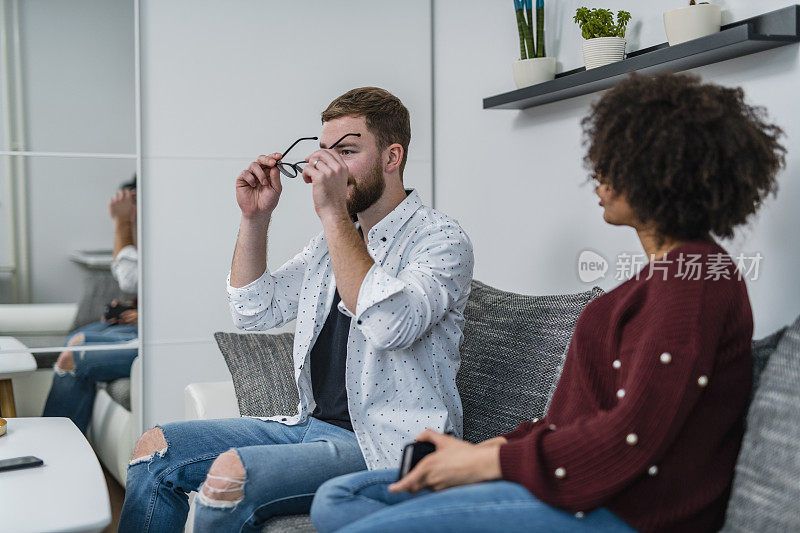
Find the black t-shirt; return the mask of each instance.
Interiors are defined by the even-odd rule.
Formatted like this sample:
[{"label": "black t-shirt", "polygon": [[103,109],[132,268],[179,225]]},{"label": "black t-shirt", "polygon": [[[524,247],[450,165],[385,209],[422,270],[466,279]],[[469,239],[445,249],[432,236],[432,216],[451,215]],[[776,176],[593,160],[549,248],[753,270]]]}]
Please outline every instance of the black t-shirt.
[{"label": "black t-shirt", "polygon": [[337,306],[340,300],[340,296],[337,289],[334,295],[333,303],[325,323],[311,350],[310,358],[311,366],[311,376],[313,396],[316,402],[316,408],[311,416],[329,423],[353,431],[349,414],[345,384],[345,365],[350,323],[350,318],[339,311]]}]

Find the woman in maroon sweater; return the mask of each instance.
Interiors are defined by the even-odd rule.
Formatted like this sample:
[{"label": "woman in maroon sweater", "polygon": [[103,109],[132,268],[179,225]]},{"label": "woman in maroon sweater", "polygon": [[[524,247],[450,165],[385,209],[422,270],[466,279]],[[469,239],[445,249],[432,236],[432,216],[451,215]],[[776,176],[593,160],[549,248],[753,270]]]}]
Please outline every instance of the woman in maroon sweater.
[{"label": "woman in maroon sweater", "polygon": [[475,445],[428,430],[417,438],[436,444],[436,451],[423,459],[406,477],[395,483],[396,472],[364,472],[331,480],[319,489],[312,508],[312,520],[320,531],[483,531],[487,530],[562,531],[585,530],[622,531],[713,531],[722,525],[751,389],[751,310],[742,272],[712,237],[730,237],[777,187],[775,177],[784,163],[784,149],[778,142],[782,130],[764,120],[763,110],[745,105],[743,91],[707,84],[690,75],[660,75],[653,78],[633,75],[603,96],[582,123],[589,147],[585,162],[592,171],[606,223],[634,227],[650,261],[637,276],[590,303],[581,314],[568,350],[563,371],[545,419],[521,423],[515,431]]}]

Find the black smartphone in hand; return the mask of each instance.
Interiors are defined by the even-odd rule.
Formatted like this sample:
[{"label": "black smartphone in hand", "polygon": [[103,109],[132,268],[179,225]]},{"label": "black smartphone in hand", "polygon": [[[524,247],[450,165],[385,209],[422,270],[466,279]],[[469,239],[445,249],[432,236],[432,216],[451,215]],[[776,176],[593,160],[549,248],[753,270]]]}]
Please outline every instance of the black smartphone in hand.
[{"label": "black smartphone in hand", "polygon": [[27,456],[23,457],[19,457],[0,460],[0,472],[4,471],[34,467],[43,465],[43,461],[37,457],[31,456]]},{"label": "black smartphone in hand", "polygon": [[403,451],[398,479],[401,479],[406,476],[423,457],[435,451],[435,445],[431,443],[415,441],[405,446]]}]

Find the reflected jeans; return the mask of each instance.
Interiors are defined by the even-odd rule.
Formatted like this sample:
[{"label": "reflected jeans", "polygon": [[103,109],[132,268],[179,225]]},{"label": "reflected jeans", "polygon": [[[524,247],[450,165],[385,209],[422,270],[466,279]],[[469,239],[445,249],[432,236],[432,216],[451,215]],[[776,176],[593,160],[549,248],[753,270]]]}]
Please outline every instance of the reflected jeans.
[{"label": "reflected jeans", "polygon": [[515,532],[585,532],[634,533],[633,529],[607,509],[601,508],[578,515],[553,507],[539,500],[520,484],[506,481],[493,481],[461,486],[435,492],[422,491],[415,494],[388,492],[388,485],[397,481],[398,470],[381,470],[347,475],[326,482],[318,490],[311,509],[312,522],[320,533],[339,531],[350,533],[361,532],[421,532],[463,533],[492,531]]},{"label": "reflected jeans", "polygon": [[110,325],[104,322],[96,322],[75,330],[70,337],[82,333],[86,338],[82,344],[69,347],[73,354],[75,367],[73,371],[54,370],[53,381],[43,412],[42,417],[69,417],[84,434],[91,416],[96,390],[96,384],[130,376],[131,365],[138,353],[138,349],[85,351],[80,351],[80,346],[123,343],[136,339],[138,334],[137,325]]},{"label": "reflected jeans", "polygon": [[126,494],[119,525],[119,532],[183,532],[189,508],[187,494],[192,491],[199,491],[213,462],[222,453],[235,448],[245,469],[244,495],[241,500],[222,506],[207,506],[197,497],[194,518],[195,531],[261,531],[264,522],[273,516],[308,513],[315,490],[324,482],[334,477],[367,468],[354,432],[310,417],[305,422],[294,426],[252,418],[238,418],[177,422],[161,427],[167,446],[164,450],[132,461],[128,468]]}]

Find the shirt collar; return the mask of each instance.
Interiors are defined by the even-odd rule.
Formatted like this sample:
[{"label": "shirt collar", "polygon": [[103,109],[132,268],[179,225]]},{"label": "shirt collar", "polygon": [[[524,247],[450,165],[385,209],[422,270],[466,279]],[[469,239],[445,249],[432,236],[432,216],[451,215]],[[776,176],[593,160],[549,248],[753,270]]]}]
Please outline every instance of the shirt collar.
[{"label": "shirt collar", "polygon": [[422,203],[416,190],[412,189],[406,189],[407,196],[399,205],[376,224],[370,231],[368,237],[368,242],[372,245],[378,245],[379,242],[386,242],[393,238],[400,229],[413,215],[416,211],[422,207]]}]

